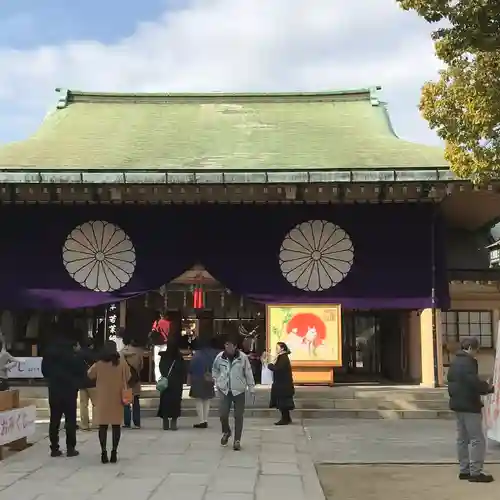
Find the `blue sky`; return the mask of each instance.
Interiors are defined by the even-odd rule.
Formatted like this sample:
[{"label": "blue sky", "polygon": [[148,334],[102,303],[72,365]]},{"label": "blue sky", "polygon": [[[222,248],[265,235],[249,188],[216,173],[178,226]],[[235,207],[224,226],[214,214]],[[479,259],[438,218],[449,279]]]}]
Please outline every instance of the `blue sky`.
[{"label": "blue sky", "polygon": [[0,34],[0,46],[18,49],[30,49],[42,45],[58,45],[69,41],[81,39],[98,40],[104,43],[112,43],[125,36],[133,35],[138,22],[153,21],[158,18],[167,7],[177,8],[180,2],[169,2],[165,0],[126,1],[112,0],[87,0],[80,2],[73,2],[66,0],[0,0],[0,23],[2,27]]},{"label": "blue sky", "polygon": [[439,64],[434,55],[429,26],[414,14],[401,11],[394,0],[307,0],[145,0],[141,1],[93,0],[74,2],[59,0],[0,0],[0,143],[23,139],[32,134],[55,103],[54,88],[61,87],[98,91],[264,91],[327,90],[382,85],[396,131],[403,137],[418,142],[438,144],[437,138],[420,117],[417,108],[421,86],[427,80],[436,78]]}]

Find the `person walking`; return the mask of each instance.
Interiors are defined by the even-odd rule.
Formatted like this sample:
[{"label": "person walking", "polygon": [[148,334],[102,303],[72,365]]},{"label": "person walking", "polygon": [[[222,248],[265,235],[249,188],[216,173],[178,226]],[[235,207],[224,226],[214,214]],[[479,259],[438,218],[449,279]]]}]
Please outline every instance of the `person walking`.
[{"label": "person walking", "polygon": [[461,350],[457,352],[451,363],[447,376],[450,408],[455,414],[457,426],[457,447],[459,466],[459,479],[471,482],[488,483],[494,480],[493,476],[483,471],[486,451],[486,440],[483,429],[482,418],[483,403],[480,397],[494,392],[493,387],[487,382],[480,379],[478,375],[478,363],[476,357],[479,350],[479,342],[477,338],[466,338],[461,341]]},{"label": "person walking", "polygon": [[232,433],[229,423],[229,416],[232,405],[234,408],[234,434],[233,449],[238,452],[241,448],[241,443],[245,406],[245,395],[247,387],[251,393],[255,395],[255,384],[250,363],[247,356],[237,348],[237,341],[230,339],[225,342],[224,351],[218,354],[213,364],[212,373],[219,399],[219,413],[222,430],[221,446],[227,446]]},{"label": "person walking", "polygon": [[125,334],[123,338],[125,345],[120,353],[124,358],[129,367],[131,374],[129,381],[129,386],[132,390],[133,394],[133,400],[131,404],[124,405],[124,428],[131,428],[132,423],[138,430],[141,426],[141,409],[140,405],[141,385],[140,373],[142,371],[144,359],[144,350],[136,341],[131,339]]},{"label": "person walking", "polygon": [[[101,461],[104,465],[109,462],[116,463],[118,459],[117,455],[121,434],[121,427],[124,415],[123,404],[123,391],[127,388],[131,373],[128,364],[117,351],[115,343],[107,340],[99,356],[99,360],[89,369],[88,374],[89,378],[96,381],[96,420],[99,427],[99,440],[101,448]],[[112,449],[110,458],[108,458],[107,445],[107,437],[109,425],[112,429]]]},{"label": "person walking", "polygon": [[164,386],[160,393],[160,398],[158,412],[158,416],[163,420],[163,430],[171,430],[176,431],[178,428],[178,419],[181,415],[182,396],[183,392],[183,386],[186,374],[186,364],[181,352],[177,341],[171,339],[167,344],[167,349],[160,353],[161,360],[159,366],[161,376],[158,384]]},{"label": "person walking", "polygon": [[[96,399],[96,383],[87,376],[84,381],[83,387],[81,388],[79,393],[80,411],[80,430],[87,431],[94,428],[94,422]],[[81,356],[86,367],[87,372],[96,361],[96,354],[90,343],[90,339],[82,342],[81,348],[78,354]],[[90,418],[89,411],[89,403],[92,408],[92,419]]]},{"label": "person walking", "polygon": [[212,367],[218,352],[213,345],[212,340],[205,337],[198,340],[198,349],[194,354],[190,362],[189,369],[190,390],[189,395],[191,398],[196,399],[196,409],[198,417],[198,423],[193,425],[194,428],[204,429],[208,427],[208,421],[211,399],[215,397],[214,385],[214,381],[212,377]]},{"label": "person walking", "polygon": [[62,456],[59,444],[59,432],[63,415],[65,420],[66,443],[67,449],[66,453],[67,457],[76,457],[80,453],[76,450],[77,410],[77,399],[79,389],[85,385],[86,379],[86,368],[81,357],[77,355],[71,342],[61,335],[54,339],[43,357],[41,367],[42,373],[47,382],[48,388],[50,414],[49,429],[50,448],[52,457]]},{"label": "person walking", "polygon": [[6,348],[5,342],[0,338],[0,391],[7,391],[10,386],[8,378],[8,370],[17,364],[16,358],[10,355]]},{"label": "person walking", "polygon": [[268,369],[273,372],[273,381],[271,389],[270,408],[277,408],[281,413],[281,419],[274,424],[276,425],[288,425],[292,423],[290,412],[295,409],[294,400],[293,398],[295,393],[294,385],[293,381],[291,364],[289,359],[290,351],[284,342],[278,342],[276,346],[276,356],[275,360],[267,364]]}]

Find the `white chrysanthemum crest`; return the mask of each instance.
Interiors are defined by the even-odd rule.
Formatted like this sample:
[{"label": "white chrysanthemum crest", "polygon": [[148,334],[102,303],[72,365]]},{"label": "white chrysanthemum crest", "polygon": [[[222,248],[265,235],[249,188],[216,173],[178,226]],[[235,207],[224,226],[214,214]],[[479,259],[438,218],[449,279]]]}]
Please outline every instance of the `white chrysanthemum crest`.
[{"label": "white chrysanthemum crest", "polygon": [[331,222],[323,220],[310,220],[297,225],[286,235],[280,248],[279,261],[282,273],[289,283],[302,290],[313,292],[323,291],[333,287],[343,280],[352,267],[354,255],[354,247],[349,235],[341,228]]},{"label": "white chrysanthemum crest", "polygon": [[73,229],[66,239],[62,251],[63,263],[70,276],[82,286],[91,290],[99,292],[108,292],[118,290],[127,284],[131,279],[135,269],[136,261],[135,249],[128,235],[118,226],[109,222],[99,220],[86,222]]}]

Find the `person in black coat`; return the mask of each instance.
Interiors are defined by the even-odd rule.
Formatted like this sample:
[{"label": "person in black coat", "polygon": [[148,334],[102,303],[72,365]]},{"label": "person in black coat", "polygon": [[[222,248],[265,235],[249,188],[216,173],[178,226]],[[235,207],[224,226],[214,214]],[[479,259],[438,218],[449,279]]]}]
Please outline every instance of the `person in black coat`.
[{"label": "person in black coat", "polygon": [[64,337],[54,338],[48,347],[42,361],[42,373],[47,382],[48,388],[50,413],[49,434],[51,453],[52,458],[62,456],[59,445],[59,431],[62,417],[65,416],[65,422],[67,453],[68,458],[80,455],[76,449],[77,411],[77,397],[79,389],[85,386],[87,378],[86,366],[82,357],[76,354],[72,342]]},{"label": "person in black coat", "polygon": [[166,350],[160,353],[161,359],[159,365],[161,377],[168,379],[168,387],[160,393],[160,399],[158,413],[158,417],[163,418],[163,430],[177,430],[177,421],[181,414],[181,407],[184,381],[186,376],[186,363],[179,349],[178,342],[173,339],[168,341]]},{"label": "person in black coat", "polygon": [[277,408],[281,413],[281,419],[274,425],[288,425],[292,423],[290,412],[295,409],[294,400],[295,389],[294,388],[291,365],[289,357],[290,351],[285,343],[278,341],[276,349],[277,355],[275,360],[267,365],[269,369],[273,372],[273,383],[271,389],[270,408]]},{"label": "person in black coat", "polygon": [[494,392],[494,389],[490,383],[480,379],[478,373],[478,363],[476,357],[479,350],[479,342],[477,338],[466,338],[461,341],[461,350],[457,352],[450,365],[447,377],[450,409],[455,413],[457,425],[457,449],[460,468],[459,479],[474,482],[488,483],[493,481],[493,477],[489,474],[484,473],[483,469],[486,452],[486,440],[483,429],[482,416],[483,403],[481,397]]}]

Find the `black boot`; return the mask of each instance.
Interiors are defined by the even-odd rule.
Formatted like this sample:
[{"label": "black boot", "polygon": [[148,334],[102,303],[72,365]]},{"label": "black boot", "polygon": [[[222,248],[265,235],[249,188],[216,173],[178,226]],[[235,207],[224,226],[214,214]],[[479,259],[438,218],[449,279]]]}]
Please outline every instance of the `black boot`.
[{"label": "black boot", "polygon": [[163,430],[168,431],[170,428],[169,419],[167,418],[163,418]]},{"label": "black boot", "polygon": [[101,463],[106,465],[109,461],[107,451],[107,436],[108,426],[106,425],[100,425],[99,428],[98,435],[101,448]]},{"label": "black boot", "polygon": [[110,460],[111,463],[116,463],[117,461],[117,450],[119,446],[121,435],[121,429],[119,425],[116,425],[112,426],[112,450]]},{"label": "black boot", "polygon": [[177,423],[177,419],[172,419],[171,422],[171,430],[173,431],[177,431],[178,429]]}]

